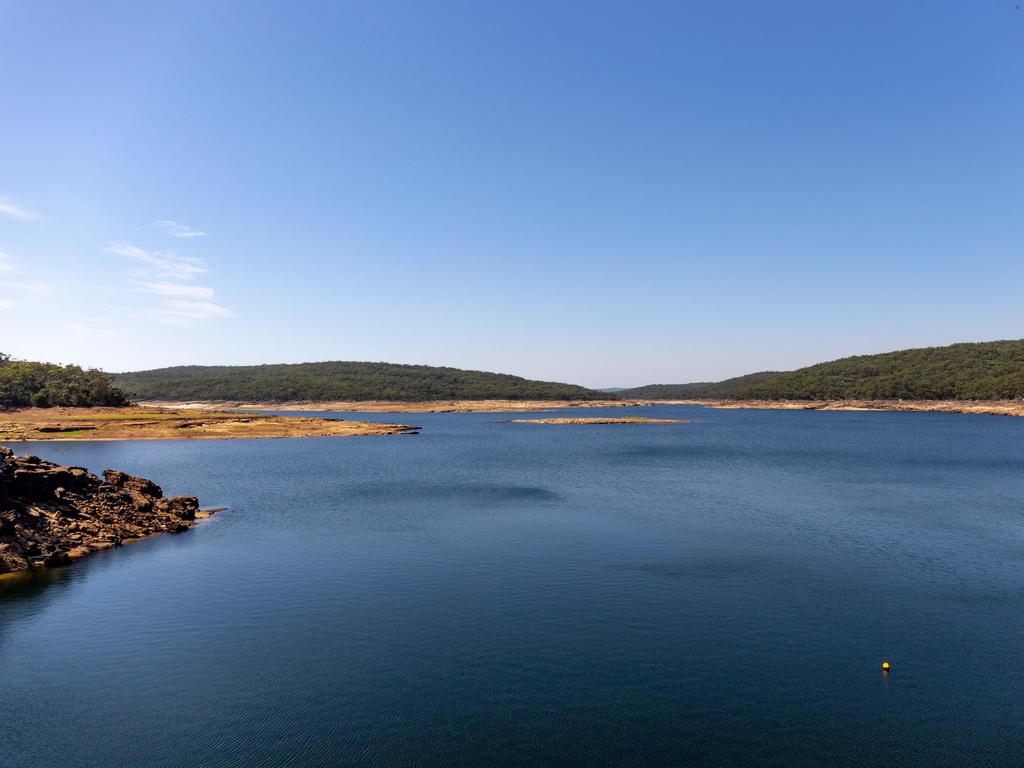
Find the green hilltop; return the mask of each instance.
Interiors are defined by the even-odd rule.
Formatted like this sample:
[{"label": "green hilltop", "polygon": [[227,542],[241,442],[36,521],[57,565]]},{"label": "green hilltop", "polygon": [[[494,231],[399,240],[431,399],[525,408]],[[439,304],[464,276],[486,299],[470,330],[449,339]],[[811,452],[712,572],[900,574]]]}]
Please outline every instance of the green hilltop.
[{"label": "green hilltop", "polygon": [[118,406],[128,404],[125,393],[113,385],[111,376],[95,369],[83,369],[77,366],[15,360],[0,352],[0,408],[68,406]]},{"label": "green hilltop", "polygon": [[129,397],[144,400],[266,402],[335,401],[404,401],[501,399],[516,400],[678,399],[737,400],[1001,400],[1024,399],[1024,339],[914,349],[844,358],[787,372],[758,372],[718,382],[645,386],[613,392],[601,392],[575,385],[531,380],[516,376],[444,367],[364,362],[330,362],[244,366],[185,366],[111,375],[78,367],[12,360],[0,353],[0,407],[122,405]]},{"label": "green hilltop", "polygon": [[366,362],[318,362],[312,363],[241,366],[184,366],[118,374],[115,379],[118,386],[134,398],[141,400],[268,402],[384,400],[389,401],[472,400],[498,399],[521,400],[591,400],[609,398],[608,394],[569,384],[536,381],[510,375],[443,367]]},{"label": "green hilltop", "polygon": [[817,364],[789,372],[752,374],[711,384],[653,385],[618,392],[621,397],[662,399],[869,400],[1000,400],[1024,398],[1024,339],[979,343],[960,343],[947,346],[911,349],[872,355],[855,356]]}]

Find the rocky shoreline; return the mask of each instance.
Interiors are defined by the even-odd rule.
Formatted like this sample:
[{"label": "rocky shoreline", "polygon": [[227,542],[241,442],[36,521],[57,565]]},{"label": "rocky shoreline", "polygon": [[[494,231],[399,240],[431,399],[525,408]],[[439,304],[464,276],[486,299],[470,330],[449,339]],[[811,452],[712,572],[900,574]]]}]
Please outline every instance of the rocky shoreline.
[{"label": "rocky shoreline", "polygon": [[102,480],[81,467],[65,467],[27,455],[16,458],[10,449],[0,447],[0,574],[26,570],[34,567],[62,565],[97,551],[119,546],[125,541],[158,533],[175,533],[187,530],[208,513],[201,512],[194,496],[164,497],[161,487],[148,480],[110,469],[104,471]]}]

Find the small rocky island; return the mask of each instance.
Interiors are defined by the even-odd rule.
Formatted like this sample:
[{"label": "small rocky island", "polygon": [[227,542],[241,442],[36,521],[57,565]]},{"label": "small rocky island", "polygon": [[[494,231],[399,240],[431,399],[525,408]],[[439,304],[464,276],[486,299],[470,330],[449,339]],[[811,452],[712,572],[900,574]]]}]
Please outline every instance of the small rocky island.
[{"label": "small rocky island", "polygon": [[109,469],[104,471],[102,480],[80,467],[64,467],[29,455],[15,457],[10,449],[0,447],[0,575],[39,566],[61,565],[97,551],[121,545],[126,540],[161,533],[175,533],[188,530],[201,515],[196,497],[190,496],[165,497],[160,487],[151,481]]}]

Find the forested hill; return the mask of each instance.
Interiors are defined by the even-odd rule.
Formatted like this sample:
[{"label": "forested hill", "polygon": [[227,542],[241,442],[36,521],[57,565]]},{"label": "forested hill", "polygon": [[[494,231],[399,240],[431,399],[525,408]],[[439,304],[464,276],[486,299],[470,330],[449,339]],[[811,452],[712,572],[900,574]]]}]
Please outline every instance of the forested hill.
[{"label": "forested hill", "polygon": [[1016,399],[1024,397],[1024,340],[965,343],[941,347],[911,349],[881,354],[851,357],[815,365],[773,377],[745,389],[739,396],[745,398],[788,399],[900,399],[915,400],[970,399],[983,400]]},{"label": "forested hill", "polygon": [[620,392],[620,396],[630,398],[684,399],[851,400],[945,400],[995,400],[1024,398],[1024,339],[976,343],[964,343],[941,347],[911,349],[881,354],[850,357],[823,363],[784,373],[759,373],[710,385],[706,384],[644,387]]},{"label": "forested hill", "polygon": [[111,376],[95,369],[83,369],[77,366],[15,360],[0,352],[0,408],[67,406],[118,406],[128,403],[125,394],[113,385]]},{"label": "forested hill", "polygon": [[133,397],[142,400],[271,402],[373,400],[409,401],[506,399],[515,400],[580,400],[607,399],[609,395],[574,385],[530,380],[510,375],[430,366],[359,362],[322,362],[249,366],[186,366],[118,374],[116,383]]},{"label": "forested hill", "polygon": [[778,372],[758,372],[717,382],[704,382],[681,384],[648,385],[622,390],[616,393],[620,397],[631,399],[679,400],[729,399],[733,398],[740,392],[752,385],[778,375]]}]

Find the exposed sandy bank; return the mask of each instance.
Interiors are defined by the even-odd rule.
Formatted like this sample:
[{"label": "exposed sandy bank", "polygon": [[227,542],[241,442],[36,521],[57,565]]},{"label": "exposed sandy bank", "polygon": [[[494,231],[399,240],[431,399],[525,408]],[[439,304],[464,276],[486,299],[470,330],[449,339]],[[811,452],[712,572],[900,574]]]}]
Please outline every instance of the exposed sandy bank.
[{"label": "exposed sandy bank", "polygon": [[427,401],[421,402],[399,401],[344,401],[320,402],[254,403],[218,401],[214,402],[191,402],[145,401],[137,404],[142,407],[175,408],[186,408],[198,410],[222,410],[226,408],[249,410],[275,410],[298,411],[408,413],[465,412],[506,412],[543,411],[570,408],[601,408],[638,406],[652,403],[641,401],[599,400],[595,401],[574,401],[460,400],[456,401]]},{"label": "exposed sandy bank", "polygon": [[264,438],[379,435],[402,434],[418,428],[412,426],[329,419],[293,417],[193,409],[130,408],[76,408],[22,409],[11,412],[0,412],[0,441],[43,440],[135,440]]},{"label": "exposed sandy bank", "polygon": [[656,424],[679,423],[688,423],[689,419],[662,419],[639,417],[607,418],[594,417],[586,417],[582,418],[557,418],[535,419],[511,419],[506,421],[510,423],[573,425],[612,424]]},{"label": "exposed sandy bank", "polygon": [[907,401],[885,400],[832,400],[810,401],[772,401],[758,400],[736,401],[690,401],[661,401],[666,403],[679,404],[695,404],[724,409],[769,409],[802,410],[863,411],[902,411],[960,413],[1024,416],[1024,401]]}]

